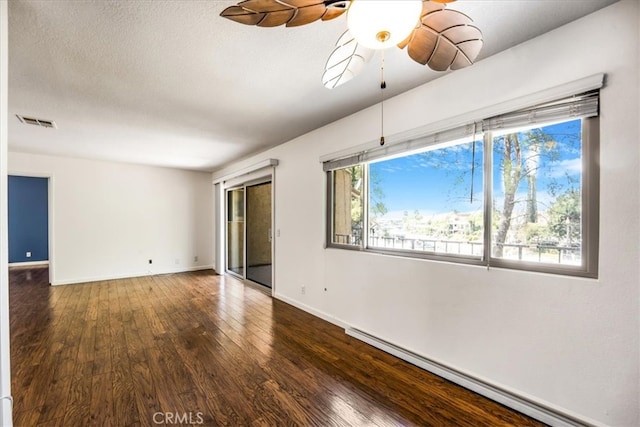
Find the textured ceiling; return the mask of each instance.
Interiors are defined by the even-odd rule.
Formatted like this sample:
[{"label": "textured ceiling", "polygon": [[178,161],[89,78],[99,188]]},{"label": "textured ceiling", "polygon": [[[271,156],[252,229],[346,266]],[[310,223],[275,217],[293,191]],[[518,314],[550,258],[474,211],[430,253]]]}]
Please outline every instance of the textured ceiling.
[{"label": "textured ceiling", "polygon": [[[374,59],[359,77],[332,91],[322,87],[321,78],[325,62],[346,26],[346,17],[295,28],[263,28],[244,26],[219,17],[222,10],[236,1],[113,1],[99,0],[67,1],[47,0],[35,1],[9,0],[9,150],[14,151],[99,159],[212,171],[226,163],[289,140],[379,101],[379,59]],[[560,1],[530,0],[460,0],[448,6],[468,14],[483,31],[484,45],[478,61],[615,2],[611,0],[568,0]],[[393,96],[444,75],[413,62],[404,51],[394,48],[385,52],[386,97]],[[22,124],[13,114],[55,121],[58,129],[48,129]]]}]

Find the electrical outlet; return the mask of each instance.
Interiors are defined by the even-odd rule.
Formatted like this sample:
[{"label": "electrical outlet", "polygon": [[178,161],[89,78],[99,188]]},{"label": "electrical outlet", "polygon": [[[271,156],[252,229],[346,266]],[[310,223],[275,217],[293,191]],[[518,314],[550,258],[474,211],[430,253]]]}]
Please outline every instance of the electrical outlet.
[{"label": "electrical outlet", "polygon": [[149,259],[148,262],[150,264],[152,264],[152,259]]},{"label": "electrical outlet", "polygon": [[301,294],[304,294],[302,295],[306,294],[306,287],[307,286],[303,285],[301,287]]},{"label": "electrical outlet", "polygon": [[194,262],[198,262],[198,256],[194,256]]},{"label": "electrical outlet", "polygon": [[180,259],[178,258],[175,259],[175,264],[178,265],[180,264]]},{"label": "electrical outlet", "polygon": [[27,253],[26,251],[26,257],[29,258],[32,256],[32,252],[28,251]]}]

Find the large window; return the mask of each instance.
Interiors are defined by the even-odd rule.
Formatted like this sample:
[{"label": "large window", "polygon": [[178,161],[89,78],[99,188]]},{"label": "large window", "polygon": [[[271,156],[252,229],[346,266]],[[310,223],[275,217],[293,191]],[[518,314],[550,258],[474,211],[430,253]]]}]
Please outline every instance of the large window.
[{"label": "large window", "polygon": [[442,145],[436,145],[426,150],[405,156],[369,163],[368,210],[368,246],[372,248],[409,250],[439,254],[460,254],[481,258],[484,250],[483,183],[483,142],[464,140]]},{"label": "large window", "polygon": [[534,127],[493,134],[493,222],[492,255],[497,258],[524,260],[536,262],[580,265],[581,259],[582,223],[582,132],[581,119],[540,127]]},{"label": "large window", "polygon": [[446,133],[424,137],[421,141],[398,144],[396,148],[374,150],[327,163],[330,229],[329,246],[511,268],[593,277],[597,276],[598,173],[597,164],[598,140],[597,96],[596,92],[481,121]]}]

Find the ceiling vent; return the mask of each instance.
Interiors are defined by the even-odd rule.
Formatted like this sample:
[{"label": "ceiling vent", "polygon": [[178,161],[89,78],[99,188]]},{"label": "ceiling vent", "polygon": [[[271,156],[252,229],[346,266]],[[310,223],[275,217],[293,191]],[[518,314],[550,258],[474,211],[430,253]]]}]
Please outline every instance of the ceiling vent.
[{"label": "ceiling vent", "polygon": [[51,128],[56,128],[56,125],[54,121],[50,120],[37,119],[35,118],[18,115],[16,115],[17,117],[22,123],[27,124],[34,125],[42,127]]}]

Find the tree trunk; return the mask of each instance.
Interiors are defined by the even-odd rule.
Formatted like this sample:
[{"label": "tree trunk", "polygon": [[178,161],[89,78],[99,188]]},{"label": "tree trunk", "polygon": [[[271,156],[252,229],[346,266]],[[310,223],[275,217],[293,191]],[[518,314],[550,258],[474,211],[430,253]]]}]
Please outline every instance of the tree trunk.
[{"label": "tree trunk", "polygon": [[508,134],[504,136],[503,161],[503,167],[502,174],[504,186],[504,200],[502,212],[494,244],[495,246],[494,257],[503,257],[503,246],[507,236],[511,223],[512,215],[515,203],[515,197],[518,185],[522,177],[521,148],[517,134]]},{"label": "tree trunk", "polygon": [[527,221],[530,223],[537,223],[537,199],[536,180],[536,175],[532,173],[527,176],[528,188],[527,211]]},{"label": "tree trunk", "polygon": [[527,221],[530,223],[537,223],[538,214],[537,209],[537,192],[536,185],[538,169],[539,169],[541,144],[543,134],[534,134],[534,137],[530,137],[527,152],[528,150],[528,155],[524,163],[528,186],[527,211]]}]

